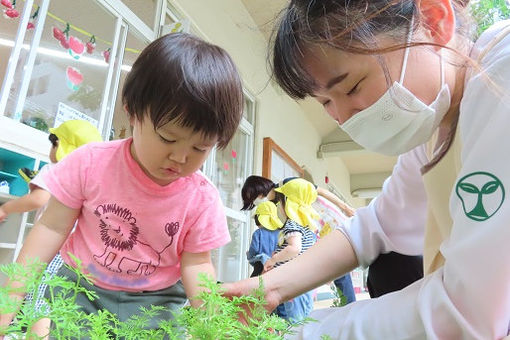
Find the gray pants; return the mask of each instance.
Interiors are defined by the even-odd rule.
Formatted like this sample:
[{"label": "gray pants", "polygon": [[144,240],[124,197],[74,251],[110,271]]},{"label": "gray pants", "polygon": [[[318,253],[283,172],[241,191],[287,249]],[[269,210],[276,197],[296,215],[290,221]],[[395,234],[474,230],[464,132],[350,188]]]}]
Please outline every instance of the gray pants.
[{"label": "gray pants", "polygon": [[[151,319],[148,329],[158,329],[158,323],[162,320],[168,320],[173,318],[171,311],[176,311],[183,307],[187,300],[183,285],[181,281],[170,287],[155,291],[131,292],[106,290],[90,284],[82,279],[82,286],[91,291],[97,293],[98,297],[91,302],[86,295],[82,293],[77,295],[76,302],[86,314],[95,313],[99,310],[105,309],[116,315],[119,321],[123,322],[133,315],[140,314],[140,307],[150,308],[151,305],[167,307],[156,317]],[[71,281],[76,282],[77,278],[76,274],[63,265],[58,271],[57,275],[65,277]]]}]

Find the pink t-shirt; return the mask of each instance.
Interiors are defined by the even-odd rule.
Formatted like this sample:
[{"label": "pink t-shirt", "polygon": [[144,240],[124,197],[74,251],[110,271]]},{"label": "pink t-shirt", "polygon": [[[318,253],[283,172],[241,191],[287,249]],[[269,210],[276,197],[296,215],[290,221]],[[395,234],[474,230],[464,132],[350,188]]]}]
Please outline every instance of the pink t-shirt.
[{"label": "pink t-shirt", "polygon": [[230,241],[224,210],[217,189],[200,171],[164,186],[154,183],[142,170],[129,151],[132,139],[110,142],[88,144],[79,148],[53,167],[44,179],[53,196],[69,208],[81,209],[75,232],[68,237],[60,252],[66,264],[73,264],[68,252],[78,257],[86,270],[95,276],[95,285],[106,289],[128,291],[151,291],[166,288],[176,283],[180,278],[180,259],[183,251],[194,253],[208,251],[224,245]]}]

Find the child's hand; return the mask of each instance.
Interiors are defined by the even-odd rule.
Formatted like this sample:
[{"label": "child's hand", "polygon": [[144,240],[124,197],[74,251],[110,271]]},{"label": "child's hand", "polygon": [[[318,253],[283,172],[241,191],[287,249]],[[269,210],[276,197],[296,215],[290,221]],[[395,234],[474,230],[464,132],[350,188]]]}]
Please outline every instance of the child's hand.
[{"label": "child's hand", "polygon": [[269,258],[271,259],[268,259],[264,265],[263,273],[264,271],[264,273],[272,269],[276,263],[273,259],[274,258]]},{"label": "child's hand", "polygon": [[0,223],[4,221],[8,215],[6,211],[5,213],[5,211],[0,205]]}]

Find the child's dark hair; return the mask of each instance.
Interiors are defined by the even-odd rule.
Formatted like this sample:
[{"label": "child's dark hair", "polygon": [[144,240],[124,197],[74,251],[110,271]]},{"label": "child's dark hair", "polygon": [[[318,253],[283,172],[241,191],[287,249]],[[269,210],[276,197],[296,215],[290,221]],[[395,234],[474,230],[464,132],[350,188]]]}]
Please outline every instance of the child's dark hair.
[{"label": "child's dark hair", "polygon": [[253,201],[260,195],[267,196],[268,193],[275,187],[275,183],[265,177],[253,175],[247,178],[243,186],[241,191],[241,195],[243,200],[243,206],[241,210],[250,210],[254,208]]},{"label": "child's dark hair", "polygon": [[261,224],[258,218],[258,215],[254,215],[254,220],[255,224],[259,227],[261,226]]},{"label": "child's dark hair", "polygon": [[54,148],[58,147],[58,140],[59,140],[57,136],[55,134],[51,133],[50,133],[48,137],[49,140]]},{"label": "child's dark hair", "polygon": [[122,94],[122,99],[130,117],[141,121],[148,116],[156,129],[172,121],[184,127],[192,128],[194,132],[200,132],[206,137],[218,137],[218,148],[226,147],[236,131],[242,115],[243,101],[242,84],[237,70],[232,60],[225,50],[186,33],[173,33],[159,38],[145,48],[135,62],[125,81]]}]

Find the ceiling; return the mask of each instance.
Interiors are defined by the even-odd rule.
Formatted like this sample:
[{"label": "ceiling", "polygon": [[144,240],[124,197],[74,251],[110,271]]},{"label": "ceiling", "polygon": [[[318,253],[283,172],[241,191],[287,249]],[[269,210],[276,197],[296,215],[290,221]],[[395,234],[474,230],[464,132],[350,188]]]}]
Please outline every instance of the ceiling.
[{"label": "ceiling", "polygon": [[[351,177],[351,193],[360,193],[364,192],[369,196],[375,194],[382,185],[384,179],[389,176],[396,161],[396,157],[388,157],[367,151],[351,140],[347,134],[338,128],[336,122],[327,115],[321,105],[313,99],[309,98],[300,102],[300,105],[304,111],[307,117],[322,138],[322,143],[318,151],[318,157],[328,158],[329,157],[335,157],[339,158],[343,161],[349,172]],[[276,23],[278,15],[281,10],[289,2],[286,0],[241,0],[254,21],[267,39],[270,39],[272,30]]]}]

